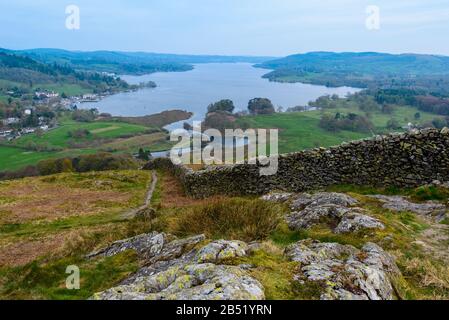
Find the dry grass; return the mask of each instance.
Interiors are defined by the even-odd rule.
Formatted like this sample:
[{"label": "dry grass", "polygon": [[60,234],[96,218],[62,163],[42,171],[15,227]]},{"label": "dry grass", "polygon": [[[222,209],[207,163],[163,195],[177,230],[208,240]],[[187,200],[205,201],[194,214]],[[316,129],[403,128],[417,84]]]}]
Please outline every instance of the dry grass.
[{"label": "dry grass", "polygon": [[163,132],[156,132],[158,133],[146,134],[132,137],[128,138],[120,138],[113,141],[101,145],[101,150],[131,151],[136,151],[140,148],[148,149],[149,148],[154,151],[154,149],[158,150],[168,148],[170,147],[170,142],[166,140],[167,134]]},{"label": "dry grass", "polygon": [[[75,174],[69,173],[40,178],[30,178],[0,183],[0,266],[20,266],[36,260],[43,256],[64,254],[72,251],[68,246],[74,247],[79,242],[85,242],[85,238],[90,238],[95,234],[95,243],[89,242],[90,248],[99,243],[105,243],[101,240],[124,236],[133,233],[121,224],[128,224],[119,219],[120,213],[131,208],[137,207],[143,203],[151,173],[142,171],[114,171],[110,172]],[[139,227],[134,226],[137,231]]]},{"label": "dry grass", "polygon": [[273,204],[269,204],[261,200],[250,200],[238,198],[229,199],[224,198],[220,199],[209,200],[209,203],[182,209],[163,218],[165,223],[165,230],[176,235],[205,234],[210,238],[216,238],[236,239],[246,241],[262,240],[268,237],[271,232],[277,227],[281,219],[283,212],[280,206]]},{"label": "dry grass", "polygon": [[160,207],[163,208],[175,208],[197,205],[207,204],[211,201],[221,199],[220,197],[216,197],[207,199],[194,199],[185,195],[183,188],[181,184],[177,178],[167,173],[159,173],[158,176],[160,177],[159,181],[158,192]]}]

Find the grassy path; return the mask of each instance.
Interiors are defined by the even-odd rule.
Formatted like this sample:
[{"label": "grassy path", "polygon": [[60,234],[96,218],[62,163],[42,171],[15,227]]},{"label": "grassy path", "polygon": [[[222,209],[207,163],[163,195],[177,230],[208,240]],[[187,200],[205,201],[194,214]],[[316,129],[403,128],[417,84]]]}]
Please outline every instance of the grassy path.
[{"label": "grassy path", "polygon": [[125,219],[133,219],[139,211],[143,210],[150,206],[152,198],[153,198],[153,194],[155,191],[157,185],[158,179],[156,171],[153,171],[152,174],[151,184],[150,184],[145,200],[144,204],[138,208],[129,211],[125,213],[122,217]]}]

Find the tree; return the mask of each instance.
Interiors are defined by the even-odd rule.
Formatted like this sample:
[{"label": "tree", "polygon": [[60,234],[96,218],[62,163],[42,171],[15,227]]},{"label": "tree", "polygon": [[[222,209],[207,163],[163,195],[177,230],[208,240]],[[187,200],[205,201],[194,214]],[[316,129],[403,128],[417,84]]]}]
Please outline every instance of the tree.
[{"label": "tree", "polygon": [[138,152],[138,159],[146,161],[150,160],[151,155],[150,151],[146,150],[146,151],[141,148],[140,148]]},{"label": "tree", "polygon": [[388,128],[386,129],[394,130],[399,129],[401,127],[398,121],[397,120],[392,118],[393,119],[390,119],[387,123],[386,127]]},{"label": "tree", "polygon": [[225,99],[209,105],[208,108],[208,113],[216,112],[218,111],[222,111],[226,112],[233,113],[233,112],[235,108],[233,101],[228,99]]},{"label": "tree", "polygon": [[263,98],[255,98],[251,100],[250,100],[248,104],[248,109],[250,113],[254,115],[261,114],[271,114],[275,113],[275,108],[271,101],[269,99]]}]

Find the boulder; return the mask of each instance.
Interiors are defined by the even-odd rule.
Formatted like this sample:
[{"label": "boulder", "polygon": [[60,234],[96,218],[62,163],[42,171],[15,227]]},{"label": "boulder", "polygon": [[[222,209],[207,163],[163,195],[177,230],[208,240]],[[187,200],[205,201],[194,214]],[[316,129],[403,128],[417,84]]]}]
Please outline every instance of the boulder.
[{"label": "boulder", "polygon": [[179,255],[179,250],[170,250],[170,248],[180,248],[187,244],[191,244],[199,240],[203,241],[204,235],[186,239],[173,241],[163,247],[158,255],[159,259],[141,268],[138,272],[127,279],[118,286],[94,295],[91,299],[104,300],[260,300],[264,299],[264,290],[262,285],[244,270],[251,269],[251,265],[231,266],[220,264],[226,262],[227,259],[246,255],[249,247],[245,242],[219,240],[210,243],[198,250],[194,248]]},{"label": "boulder", "polygon": [[107,247],[88,255],[87,258],[93,258],[101,256],[106,257],[115,255],[128,250],[135,250],[140,259],[144,260],[144,264],[151,264],[161,260],[170,260],[175,259],[190,250],[199,243],[205,240],[205,236],[201,235],[178,240],[169,241],[168,237],[163,233],[152,232],[148,234],[144,234],[131,238],[114,242],[114,243]]},{"label": "boulder", "polygon": [[379,200],[383,204],[383,208],[393,211],[398,212],[403,212],[407,211],[411,212],[427,217],[434,219],[436,222],[440,222],[444,220],[447,216],[447,207],[444,205],[435,201],[429,201],[422,203],[414,203],[410,201],[407,197],[401,196],[392,196],[378,195],[374,195],[369,197]]},{"label": "boulder", "polygon": [[287,215],[286,220],[290,228],[294,230],[309,228],[317,224],[326,223],[332,228],[335,233],[345,233],[356,232],[368,229],[384,229],[385,227],[380,221],[367,215],[365,210],[351,206],[357,203],[356,200],[344,194],[334,193],[318,193],[313,195],[301,194],[292,204],[292,210],[299,210]]},{"label": "boulder", "polygon": [[326,192],[320,192],[312,195],[304,193],[299,195],[295,199],[292,204],[292,210],[301,210],[308,206],[333,205],[345,207],[353,206],[359,202],[357,200],[345,194],[340,193]]},{"label": "boulder", "polygon": [[299,263],[298,271],[294,279],[303,283],[310,282],[316,282],[322,285],[321,300],[394,300],[394,292],[391,278],[401,275],[395,263],[394,258],[377,245],[369,242],[360,250],[352,246],[335,243],[323,243],[311,240],[303,240],[287,248],[285,253],[291,260]]},{"label": "boulder", "polygon": [[249,249],[248,245],[246,243],[239,241],[233,241],[220,240],[212,242],[204,247],[197,253],[196,258],[197,263],[217,263],[233,258],[246,256]]},{"label": "boulder", "polygon": [[107,257],[116,255],[127,250],[132,250],[136,251],[139,256],[154,256],[161,252],[162,249],[166,240],[166,235],[162,233],[153,232],[148,234],[144,234],[131,238],[114,242],[109,246],[105,248],[99,250],[88,255],[87,258],[92,258],[100,256]]},{"label": "boulder", "polygon": [[251,277],[240,267],[209,264],[192,264],[181,267],[173,267],[163,272],[147,277],[138,278],[132,283],[116,287],[94,295],[91,299],[98,300],[261,300],[265,299],[263,286],[256,280]]}]

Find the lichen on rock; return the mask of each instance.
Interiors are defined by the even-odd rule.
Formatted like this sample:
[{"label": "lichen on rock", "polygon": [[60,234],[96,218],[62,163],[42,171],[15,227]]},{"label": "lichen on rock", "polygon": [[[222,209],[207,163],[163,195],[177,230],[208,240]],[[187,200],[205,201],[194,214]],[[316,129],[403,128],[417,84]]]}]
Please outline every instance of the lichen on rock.
[{"label": "lichen on rock", "polygon": [[160,250],[159,257],[164,251],[172,254],[143,267],[135,274],[116,287],[94,295],[91,299],[104,300],[261,300],[265,298],[263,286],[245,271],[246,267],[223,265],[228,259],[246,256],[249,248],[245,242],[220,240],[210,243],[198,250],[184,251],[180,256],[178,251],[171,251],[170,248],[182,248],[184,244],[190,243],[195,239],[204,239],[204,235],[185,239],[173,241]]},{"label": "lichen on rock", "polygon": [[347,233],[356,232],[369,229],[384,229],[385,227],[379,220],[367,215],[367,213],[363,208],[351,207],[359,202],[346,194],[336,193],[327,193],[321,192],[313,195],[307,194],[301,194],[296,197],[291,206],[293,212],[286,216],[286,220],[290,228],[294,230],[309,228],[318,224],[325,223],[331,227],[335,233]]},{"label": "lichen on rock", "polygon": [[198,263],[216,263],[224,261],[231,258],[242,257],[246,255],[249,248],[247,244],[241,241],[233,241],[219,240],[211,243],[202,248],[197,254],[196,259]]},{"label": "lichen on rock", "polygon": [[415,203],[410,201],[407,197],[401,196],[392,196],[378,195],[374,195],[369,197],[379,200],[382,204],[383,208],[389,210],[397,212],[403,212],[407,211],[415,213],[422,216],[434,219],[436,222],[440,222],[444,220],[447,216],[448,210],[446,206],[438,202],[434,201],[429,201],[421,203]]},{"label": "lichen on rock", "polygon": [[296,281],[305,282],[309,281],[321,283],[323,288],[321,299],[326,300],[390,300],[394,298],[394,292],[391,279],[401,273],[394,262],[394,258],[377,245],[369,242],[360,250],[352,246],[335,243],[326,243],[310,240],[303,240],[287,248],[285,253],[291,260],[300,263],[299,271],[295,276]]}]

